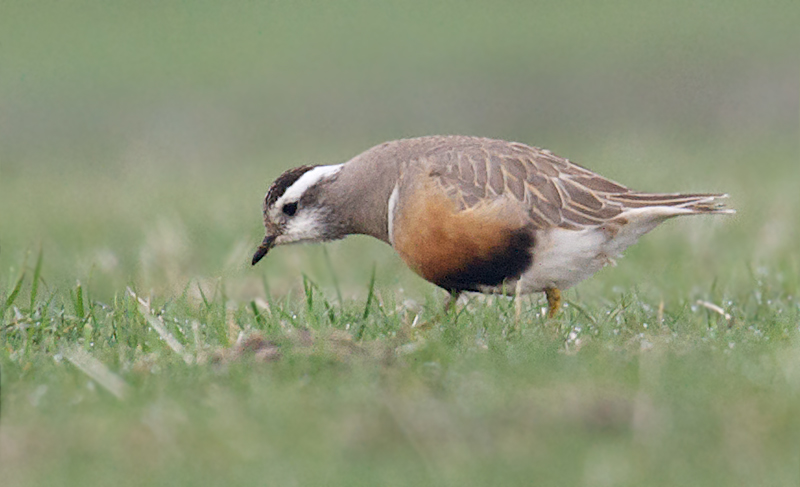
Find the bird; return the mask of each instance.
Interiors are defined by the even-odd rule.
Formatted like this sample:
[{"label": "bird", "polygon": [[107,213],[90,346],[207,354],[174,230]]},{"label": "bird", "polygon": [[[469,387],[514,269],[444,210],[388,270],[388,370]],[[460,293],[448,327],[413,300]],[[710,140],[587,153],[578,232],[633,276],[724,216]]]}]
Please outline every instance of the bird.
[{"label": "bird", "polygon": [[451,302],[463,292],[515,295],[542,292],[546,294],[549,318],[557,315],[562,303],[561,293],[589,277],[621,255],[624,250],[665,220],[684,215],[735,213],[723,204],[727,194],[648,193],[632,190],[547,150],[517,142],[470,136],[447,135],[417,137],[386,142],[373,147],[340,164],[295,167],[284,172],[269,187],[262,205],[265,236],[251,259],[254,266],[275,246],[304,242],[327,242],[355,234],[369,235],[392,246],[403,261],[421,277],[449,292]]}]

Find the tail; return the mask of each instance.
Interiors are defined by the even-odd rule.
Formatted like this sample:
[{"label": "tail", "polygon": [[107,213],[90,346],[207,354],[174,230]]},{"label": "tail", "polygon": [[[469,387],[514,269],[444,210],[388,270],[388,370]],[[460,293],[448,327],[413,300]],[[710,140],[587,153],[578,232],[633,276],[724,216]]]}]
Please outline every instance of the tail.
[{"label": "tail", "polygon": [[680,194],[674,193],[668,194],[630,192],[607,195],[607,199],[618,202],[628,209],[661,207],[665,213],[674,216],[685,214],[733,214],[736,210],[725,207],[724,199],[728,198],[728,194]]},{"label": "tail", "polygon": [[630,192],[621,194],[608,195],[607,198],[621,203],[626,209],[616,218],[609,221],[604,227],[608,239],[605,244],[604,251],[609,256],[614,257],[620,254],[629,246],[636,242],[639,237],[650,231],[664,221],[677,216],[701,214],[734,214],[735,210],[726,208],[722,200],[729,196],[725,194],[655,194]]}]

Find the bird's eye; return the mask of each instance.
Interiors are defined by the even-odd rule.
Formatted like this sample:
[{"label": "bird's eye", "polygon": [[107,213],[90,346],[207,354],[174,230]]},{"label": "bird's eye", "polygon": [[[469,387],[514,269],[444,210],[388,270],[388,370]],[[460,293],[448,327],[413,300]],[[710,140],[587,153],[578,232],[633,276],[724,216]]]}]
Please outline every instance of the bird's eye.
[{"label": "bird's eye", "polygon": [[291,202],[293,203],[289,203],[285,204],[282,208],[282,212],[286,215],[289,216],[293,216],[296,212],[297,211],[298,203],[296,202]]}]

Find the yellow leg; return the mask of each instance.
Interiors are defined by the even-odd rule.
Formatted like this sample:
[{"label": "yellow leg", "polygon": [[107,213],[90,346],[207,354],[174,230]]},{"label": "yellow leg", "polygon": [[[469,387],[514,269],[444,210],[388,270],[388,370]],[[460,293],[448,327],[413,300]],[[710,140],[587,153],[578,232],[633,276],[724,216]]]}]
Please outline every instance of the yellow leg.
[{"label": "yellow leg", "polygon": [[549,288],[545,290],[548,303],[548,318],[554,318],[561,306],[562,299],[560,290],[556,288]]}]

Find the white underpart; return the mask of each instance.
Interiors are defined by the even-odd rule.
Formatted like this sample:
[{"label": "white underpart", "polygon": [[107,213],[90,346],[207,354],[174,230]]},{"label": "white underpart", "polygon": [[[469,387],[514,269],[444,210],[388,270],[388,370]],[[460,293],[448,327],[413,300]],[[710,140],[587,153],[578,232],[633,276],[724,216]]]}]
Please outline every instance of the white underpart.
[{"label": "white underpart", "polygon": [[606,265],[614,263],[614,258],[619,257],[626,248],[635,243],[642,236],[670,217],[697,213],[689,209],[670,207],[650,207],[627,210],[618,217],[626,219],[628,223],[617,228],[616,233],[602,227],[593,227],[581,230],[570,230],[557,228],[537,233],[537,244],[534,249],[534,263],[521,277],[521,289],[523,293],[543,291],[548,288],[568,289],[591,276]]},{"label": "white underpart", "polygon": [[323,179],[334,175],[342,168],[343,164],[319,166],[304,173],[295,183],[291,185],[275,203],[275,208],[280,209],[284,204],[298,201],[306,190]]},{"label": "white underpart", "polygon": [[393,223],[399,192],[399,184],[396,184],[390,196],[387,207],[388,231],[389,242],[394,246],[393,231]]},{"label": "white underpart", "polygon": [[625,211],[619,216],[628,220],[628,224],[624,225],[620,228],[618,233],[605,243],[603,253],[612,258],[620,256],[627,247],[636,243],[638,238],[652,230],[658,225],[662,223],[669,218],[681,215],[701,214],[693,210],[684,208],[670,207],[658,207],[638,208]]}]

